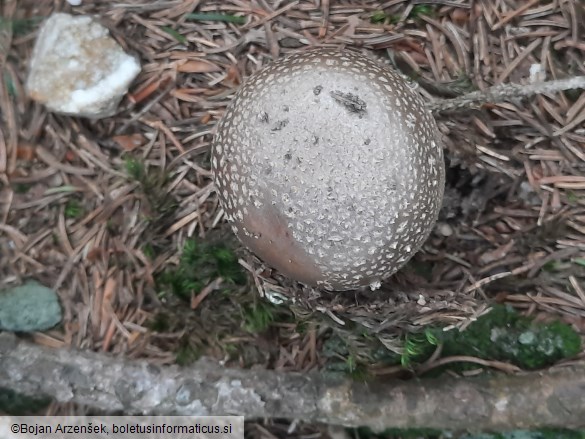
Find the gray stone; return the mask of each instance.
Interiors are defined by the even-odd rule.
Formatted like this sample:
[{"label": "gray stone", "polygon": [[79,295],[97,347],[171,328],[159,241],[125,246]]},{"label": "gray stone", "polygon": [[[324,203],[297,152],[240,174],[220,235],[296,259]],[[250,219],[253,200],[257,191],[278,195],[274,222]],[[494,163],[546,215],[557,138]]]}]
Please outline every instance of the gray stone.
[{"label": "gray stone", "polygon": [[22,285],[10,288],[0,291],[0,330],[4,330],[18,332],[25,332],[40,331],[48,329],[61,322],[62,314],[57,294],[52,290],[34,281],[30,281]]},{"label": "gray stone", "polygon": [[518,188],[518,197],[526,203],[533,206],[541,206],[542,202],[541,198],[531,185],[527,182],[522,182]]},{"label": "gray stone", "polygon": [[49,110],[60,113],[93,118],[101,118],[113,115],[131,83],[140,71],[140,64],[135,58],[125,53],[109,34],[108,30],[89,16],[74,16],[62,13],[55,13],[47,19],[41,28],[33,52],[26,86],[29,97],[45,105]]}]

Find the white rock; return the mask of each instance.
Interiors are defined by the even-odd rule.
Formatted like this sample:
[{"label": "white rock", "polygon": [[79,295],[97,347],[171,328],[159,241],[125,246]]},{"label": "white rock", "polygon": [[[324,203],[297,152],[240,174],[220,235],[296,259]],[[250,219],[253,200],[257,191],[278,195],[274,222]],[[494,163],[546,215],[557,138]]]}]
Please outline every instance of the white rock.
[{"label": "white rock", "polygon": [[449,236],[453,235],[453,228],[447,223],[443,222],[439,222],[436,226],[436,229],[439,234],[445,237],[449,237]]},{"label": "white rock", "polygon": [[101,118],[113,115],[120,101],[127,91],[131,83],[140,71],[140,64],[135,58],[125,53],[119,45],[110,36],[107,29],[88,16],[74,16],[62,13],[57,13],[49,17],[42,26],[33,51],[26,87],[31,98],[46,105],[48,109],[55,112],[92,118]]},{"label": "white rock", "polygon": [[532,64],[530,68],[530,82],[533,83],[542,82],[546,80],[546,72],[543,67],[542,64]]}]

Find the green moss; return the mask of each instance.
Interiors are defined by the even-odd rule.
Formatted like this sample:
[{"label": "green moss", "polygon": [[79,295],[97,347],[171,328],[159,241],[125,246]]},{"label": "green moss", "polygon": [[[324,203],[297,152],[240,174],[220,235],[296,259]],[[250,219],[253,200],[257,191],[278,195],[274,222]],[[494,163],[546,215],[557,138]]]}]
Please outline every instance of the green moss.
[{"label": "green moss", "polygon": [[565,429],[544,429],[537,432],[541,434],[542,439],[585,439],[585,430],[574,430],[576,431]]},{"label": "green moss", "polygon": [[150,260],[153,260],[155,256],[155,251],[154,247],[151,243],[147,243],[142,246],[142,251],[146,257]]},{"label": "green moss", "polygon": [[187,44],[188,42],[186,37],[174,29],[168,26],[162,26],[161,29],[162,30],[167,33],[171,36],[178,42],[182,44]]},{"label": "green moss", "polygon": [[152,331],[161,333],[162,332],[166,332],[170,329],[171,325],[170,324],[168,315],[164,313],[160,312],[160,313],[155,314],[154,319],[149,322],[148,326]]},{"label": "green moss", "polygon": [[429,328],[422,334],[406,335],[404,343],[404,348],[400,360],[401,365],[406,368],[409,368],[413,362],[419,362],[429,357],[435,349],[438,342],[438,338],[433,330]]},{"label": "green moss", "polygon": [[582,91],[581,89],[570,89],[564,91],[564,95],[572,102],[574,103],[575,102],[580,98]]},{"label": "green moss", "polygon": [[585,432],[581,431],[575,431],[563,429],[543,429],[541,430],[520,430],[498,433],[487,433],[471,435],[465,435],[460,438],[462,439],[585,439]]},{"label": "green moss", "polygon": [[[374,11],[370,17],[370,22],[374,24],[379,24],[386,23],[395,24],[399,22],[401,18],[401,15],[393,15],[387,14],[382,10],[377,10],[379,11]],[[419,20],[421,16],[431,16],[435,15],[435,10],[432,5],[418,4],[413,7],[410,13],[407,18],[415,20]]]},{"label": "green moss", "polygon": [[366,365],[358,361],[356,357],[350,355],[345,361],[335,361],[328,363],[324,371],[325,374],[335,376],[341,376],[349,378],[354,381],[359,382],[365,382],[371,379],[372,376]]},{"label": "green moss", "polygon": [[347,429],[351,437],[358,439],[444,439],[448,438],[471,439],[585,439],[585,431],[575,431],[564,429],[546,429],[530,431],[531,430],[518,430],[506,432],[494,433],[488,433],[466,434],[462,435],[433,429],[388,429],[377,433],[366,427]]},{"label": "green moss", "polygon": [[369,365],[373,363],[394,364],[400,364],[400,356],[388,350],[375,338],[366,333],[362,334],[358,338],[347,337],[343,334],[333,333],[323,342],[322,355],[328,359],[324,369],[328,373],[345,375],[357,381],[366,381],[372,377],[369,371]]},{"label": "green moss", "polygon": [[210,251],[212,258],[215,262],[218,274],[225,280],[238,284],[244,284],[246,281],[246,277],[238,261],[238,258],[232,250],[223,245],[210,246]]},{"label": "green moss", "polygon": [[566,190],[565,193],[568,202],[572,204],[576,204],[579,200],[580,199],[579,195],[575,192],[571,190]]},{"label": "green moss", "polygon": [[[428,359],[436,349],[438,344],[442,344],[441,356],[471,356],[483,359],[507,362],[528,370],[543,368],[553,364],[565,358],[570,358],[581,352],[581,337],[570,326],[559,321],[545,322],[536,322],[532,318],[523,316],[510,307],[497,305],[488,313],[469,325],[467,329],[461,332],[456,330],[444,331],[440,328],[427,328],[422,334],[408,334],[403,340],[403,351],[400,356],[389,351],[374,337],[362,335],[350,338],[333,335],[323,343],[323,355],[329,359],[327,367],[336,372],[342,371],[349,372],[348,364],[368,368],[371,364],[401,365],[405,368],[414,368]],[[428,373],[436,375],[448,368],[454,370],[465,370],[478,368],[477,364],[461,362],[434,369]]]},{"label": "green moss", "polygon": [[264,332],[274,320],[275,307],[269,303],[262,301],[257,301],[251,305],[244,307],[243,314],[244,322],[244,326],[247,331],[254,333]]},{"label": "green moss", "polygon": [[185,338],[176,352],[176,361],[178,365],[182,366],[186,366],[191,364],[198,360],[202,356],[198,348],[189,344],[189,339]]},{"label": "green moss", "polygon": [[47,407],[50,403],[52,399],[45,397],[30,397],[14,392],[13,390],[0,387],[0,413],[16,416],[33,415],[37,412]]},{"label": "green moss", "polygon": [[151,212],[148,216],[150,220],[157,221],[173,212],[177,205],[176,201],[167,193],[166,188],[169,178],[169,174],[162,169],[149,169],[142,160],[131,156],[124,157],[124,167],[129,178],[139,183],[143,193]]},{"label": "green moss", "polygon": [[502,306],[495,306],[489,314],[484,315],[462,332],[454,331],[432,331],[443,344],[443,356],[456,355],[472,355],[480,358],[510,362],[524,369],[536,369],[548,366],[562,359],[577,355],[581,349],[581,340],[579,335],[568,325],[558,321],[548,323],[536,322],[531,318],[522,316],[510,307]]},{"label": "green moss", "polygon": [[45,17],[38,17],[34,17],[19,19],[6,20],[0,17],[0,28],[3,26],[10,25],[12,28],[13,36],[18,37],[23,36],[33,31],[44,18]]},{"label": "green moss", "polygon": [[432,280],[433,272],[434,265],[428,261],[424,261],[413,259],[408,263],[408,268],[414,270],[415,274],[422,277],[426,280],[430,282]]},{"label": "green moss", "polygon": [[371,16],[370,18],[370,22],[374,24],[380,24],[385,23],[394,24],[398,23],[401,17],[398,15],[388,15],[383,11],[379,10],[381,11],[374,11]]},{"label": "green moss", "polygon": [[386,20],[387,16],[384,11],[380,10],[378,11],[374,11],[371,16],[370,19],[371,23],[377,24],[382,23]]},{"label": "green moss", "polygon": [[435,14],[435,10],[432,5],[419,4],[414,6],[410,14],[409,13],[409,18],[416,19],[420,18],[422,16],[432,16]]},{"label": "green moss", "polygon": [[296,328],[296,332],[300,335],[305,335],[309,329],[309,322],[300,320],[302,321],[295,320],[296,324],[297,322]]},{"label": "green moss", "polygon": [[551,260],[544,264],[542,267],[543,270],[549,273],[557,272],[562,271],[567,268],[567,263],[564,262],[560,260]]},{"label": "green moss", "polygon": [[222,277],[224,285],[245,285],[247,278],[239,264],[237,256],[224,244],[215,244],[201,243],[189,238],[185,243],[178,267],[164,271],[156,278],[159,289],[163,295],[168,291],[184,299],[189,299],[193,293],[200,290],[218,277]]},{"label": "green moss", "polygon": [[350,436],[359,439],[432,439],[444,437],[441,431],[439,430],[425,428],[401,429],[395,428],[387,429],[377,433],[366,427],[361,427],[353,429],[348,429]]},{"label": "green moss", "polygon": [[352,380],[362,382],[368,381],[372,377],[366,365],[358,361],[357,357],[353,355],[349,355],[346,361],[345,370],[348,375]]},{"label": "green moss", "polygon": [[239,349],[237,345],[232,343],[223,343],[223,348],[227,355],[231,358],[235,357],[238,353]]},{"label": "green moss", "polygon": [[144,164],[138,160],[132,157],[127,157],[124,162],[125,168],[127,173],[130,178],[139,182],[145,178],[146,173]]},{"label": "green moss", "polygon": [[6,89],[8,93],[11,98],[15,98],[17,95],[17,90],[15,85],[9,73],[8,72],[4,72],[4,80],[6,87]]},{"label": "green moss", "polygon": [[106,229],[110,234],[114,235],[118,235],[120,230],[120,228],[116,221],[115,221],[111,218],[106,221]]},{"label": "green moss", "polygon": [[31,184],[21,183],[16,183],[18,184],[15,184],[13,190],[18,194],[24,194],[28,192],[32,187],[32,185]]},{"label": "green moss", "polygon": [[185,15],[185,19],[189,20],[200,21],[215,21],[232,23],[237,24],[246,24],[246,18],[242,16],[238,16],[230,14],[214,13],[190,13]]},{"label": "green moss", "polygon": [[69,219],[75,219],[79,218],[84,215],[85,211],[78,200],[74,199],[71,199],[66,202],[64,213],[64,216]]}]

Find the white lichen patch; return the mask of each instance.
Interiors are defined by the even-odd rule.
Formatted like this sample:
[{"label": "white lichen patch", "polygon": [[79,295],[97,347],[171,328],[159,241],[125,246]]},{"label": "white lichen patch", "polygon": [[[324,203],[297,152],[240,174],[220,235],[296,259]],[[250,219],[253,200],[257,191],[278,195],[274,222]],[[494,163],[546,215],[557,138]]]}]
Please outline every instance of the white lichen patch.
[{"label": "white lichen patch", "polygon": [[495,407],[498,412],[504,412],[507,410],[508,404],[508,400],[506,397],[502,397],[504,398],[500,398],[495,404]]},{"label": "white lichen patch", "polygon": [[217,391],[217,399],[212,408],[215,413],[224,413],[227,415],[237,415],[242,406],[248,406],[251,411],[261,412],[265,404],[261,397],[252,389],[244,387],[240,380],[232,380],[228,382],[227,380],[221,380],[214,385]]}]

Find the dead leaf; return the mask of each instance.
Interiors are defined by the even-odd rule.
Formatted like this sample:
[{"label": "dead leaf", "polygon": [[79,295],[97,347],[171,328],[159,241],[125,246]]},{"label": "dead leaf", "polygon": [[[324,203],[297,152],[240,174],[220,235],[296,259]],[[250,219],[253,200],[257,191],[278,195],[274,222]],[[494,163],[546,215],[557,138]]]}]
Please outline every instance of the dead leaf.
[{"label": "dead leaf", "polygon": [[161,84],[161,80],[160,79],[140,87],[138,90],[128,95],[130,102],[135,104],[139,103],[144,100],[153,93],[158,90]]},{"label": "dead leaf", "polygon": [[133,92],[128,95],[129,101],[135,104],[142,102],[154,93],[160,89],[166,87],[168,83],[172,80],[174,81],[174,74],[166,74],[161,77],[157,79],[152,79],[147,81],[142,84]]},{"label": "dead leaf", "polygon": [[17,159],[28,161],[32,161],[35,158],[36,154],[35,149],[32,145],[28,144],[20,144],[17,146],[16,155]]},{"label": "dead leaf", "polygon": [[193,93],[190,93],[189,90],[179,89],[178,89],[171,91],[171,95],[176,98],[183,101],[188,102],[198,103],[202,100],[201,97],[193,95]]},{"label": "dead leaf", "polygon": [[462,26],[468,22],[470,18],[469,12],[461,8],[455,8],[451,14],[452,19],[457,25]]},{"label": "dead leaf", "polygon": [[239,85],[241,81],[241,77],[237,65],[231,65],[228,69],[226,78],[221,82],[226,82],[235,85]]},{"label": "dead leaf", "polygon": [[67,150],[64,157],[64,160],[68,162],[72,162],[76,160],[77,156],[76,153],[71,150]]},{"label": "dead leaf", "polygon": [[113,137],[113,140],[126,151],[132,151],[137,148],[141,146],[145,143],[145,137],[140,133],[136,133],[129,135],[118,135]]},{"label": "dead leaf", "polygon": [[201,123],[204,125],[206,125],[211,119],[211,115],[208,111],[201,119]]},{"label": "dead leaf", "polygon": [[184,62],[177,62],[177,71],[184,73],[205,73],[221,71],[221,68],[215,64],[208,61],[198,60],[188,60]]},{"label": "dead leaf", "polygon": [[87,261],[91,262],[95,262],[96,261],[103,256],[103,250],[99,247],[94,247],[88,252],[86,257]]}]

